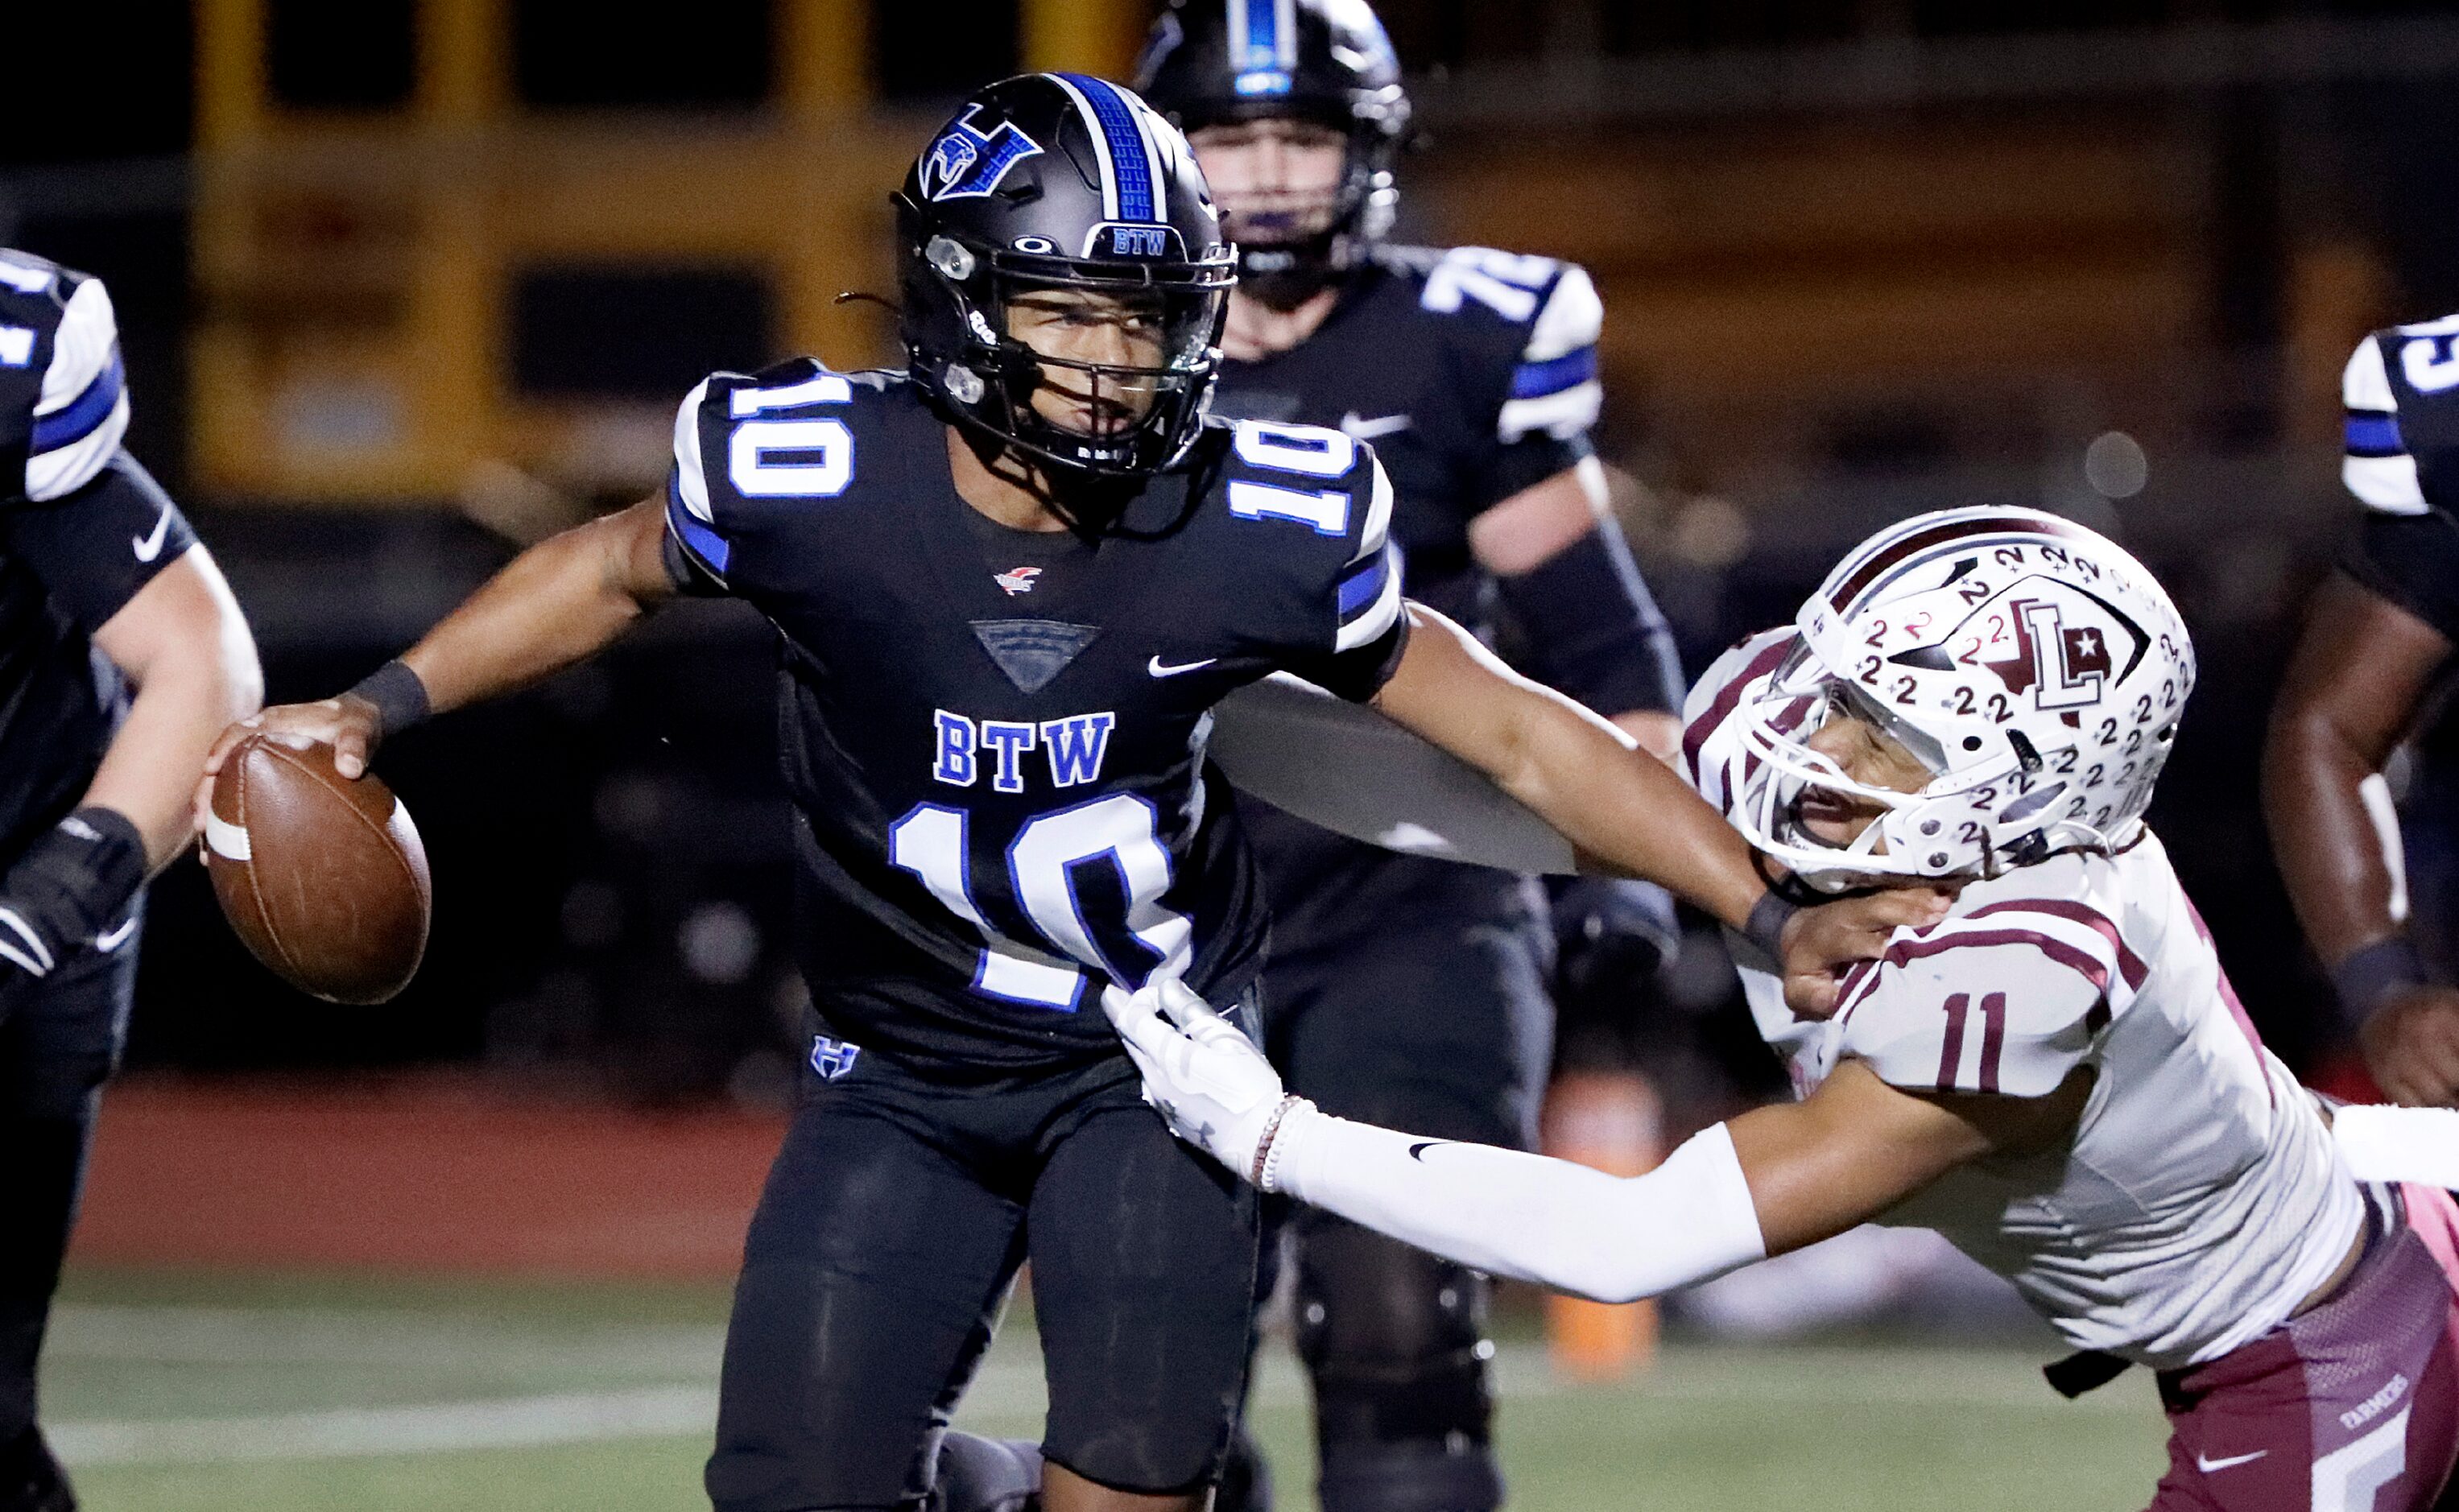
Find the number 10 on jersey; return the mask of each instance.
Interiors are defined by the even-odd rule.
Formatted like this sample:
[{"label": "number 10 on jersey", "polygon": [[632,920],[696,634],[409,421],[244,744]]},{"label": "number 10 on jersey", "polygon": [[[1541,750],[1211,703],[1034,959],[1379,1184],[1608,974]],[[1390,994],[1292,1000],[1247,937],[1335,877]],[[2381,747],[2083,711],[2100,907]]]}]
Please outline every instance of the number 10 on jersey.
[{"label": "number 10 on jersey", "polygon": [[[1006,851],[1006,869],[1018,905],[1047,949],[1012,940],[986,921],[969,883],[971,815],[959,808],[926,802],[890,827],[890,862],[917,877],[938,902],[980,931],[988,943],[979,953],[972,986],[987,996],[1044,1008],[1074,1012],[1082,1003],[1087,966],[1132,990],[1155,973],[1182,974],[1192,956],[1191,922],[1159,904],[1172,882],[1172,860],[1159,837],[1153,806],[1134,793],[1114,793],[1083,804],[1037,815],[1020,827]],[[1124,920],[1102,932],[1115,941],[1123,934],[1157,958],[1151,964],[1116,960],[1087,917],[1079,888],[1081,868],[1110,868],[1124,902]]]}]

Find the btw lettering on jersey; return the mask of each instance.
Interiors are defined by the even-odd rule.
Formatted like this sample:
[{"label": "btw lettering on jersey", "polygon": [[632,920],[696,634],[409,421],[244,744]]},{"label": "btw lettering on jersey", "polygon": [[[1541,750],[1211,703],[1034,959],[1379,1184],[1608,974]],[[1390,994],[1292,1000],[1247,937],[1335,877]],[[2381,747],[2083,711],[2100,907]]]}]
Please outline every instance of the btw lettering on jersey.
[{"label": "btw lettering on jersey", "polygon": [[1037,722],[1014,722],[973,718],[945,710],[934,710],[935,759],[931,774],[935,781],[958,788],[974,787],[987,764],[995,791],[1018,794],[1025,790],[1026,754],[1039,749],[1045,755],[1052,788],[1089,786],[1099,780],[1116,718],[1110,710]]}]

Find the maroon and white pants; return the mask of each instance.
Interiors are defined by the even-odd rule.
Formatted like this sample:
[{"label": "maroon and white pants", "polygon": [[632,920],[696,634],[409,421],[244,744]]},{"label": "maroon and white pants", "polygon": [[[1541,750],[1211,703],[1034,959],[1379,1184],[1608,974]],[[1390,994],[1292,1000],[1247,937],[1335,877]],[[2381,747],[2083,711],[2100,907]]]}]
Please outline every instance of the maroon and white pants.
[{"label": "maroon and white pants", "polygon": [[2160,1375],[2159,1393],[2172,1425],[2170,1469],[2159,1484],[2149,1512],[2459,1512],[2459,1489],[2449,1486],[2459,1453],[2459,1209],[2448,1193],[2423,1187],[2371,1186],[2368,1246],[2355,1271],[2322,1302],[2262,1337],[2205,1365]]}]

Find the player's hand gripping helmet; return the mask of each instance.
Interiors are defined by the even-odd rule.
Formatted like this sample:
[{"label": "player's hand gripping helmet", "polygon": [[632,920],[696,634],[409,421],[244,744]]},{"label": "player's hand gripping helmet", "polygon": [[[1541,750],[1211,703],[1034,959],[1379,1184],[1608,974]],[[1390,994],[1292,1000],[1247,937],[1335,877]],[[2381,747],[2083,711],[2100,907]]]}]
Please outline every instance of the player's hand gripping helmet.
[{"label": "player's hand gripping helmet", "polygon": [[[2070,849],[2119,849],[2135,837],[2195,678],[2194,650],[2174,604],[2149,572],[2112,540],[2058,517],[2016,509],[1972,508],[1919,515],[1871,537],[1838,565],[1797,616],[1798,641],[1774,671],[1744,689],[1738,712],[1745,775],[1733,817],[1754,844],[1814,886],[1836,888],[1872,877],[1987,875]],[[1902,792],[1857,782],[1807,742],[1833,712],[1858,717],[1886,732],[1931,774],[1919,792]],[[1802,825],[1801,800],[1813,791],[1881,810],[1850,845],[1824,843]]]},{"label": "player's hand gripping helmet", "polygon": [[901,333],[914,379],[960,424],[1065,474],[1133,478],[1160,472],[1178,461],[1198,434],[1220,359],[1217,342],[1236,265],[1185,138],[1130,93],[1087,75],[1044,74],[1011,78],[976,93],[925,148],[896,195]]},{"label": "player's hand gripping helmet", "polygon": [[1230,233],[1238,244],[1242,284],[1275,304],[1293,304],[1358,262],[1390,227],[1398,197],[1392,164],[1407,133],[1411,111],[1389,38],[1366,0],[1172,0],[1151,33],[1138,70],[1138,90],[1185,132],[1257,119],[1294,118],[1327,126],[1343,134],[1347,143],[1343,175],[1329,202],[1293,211],[1230,216]]}]

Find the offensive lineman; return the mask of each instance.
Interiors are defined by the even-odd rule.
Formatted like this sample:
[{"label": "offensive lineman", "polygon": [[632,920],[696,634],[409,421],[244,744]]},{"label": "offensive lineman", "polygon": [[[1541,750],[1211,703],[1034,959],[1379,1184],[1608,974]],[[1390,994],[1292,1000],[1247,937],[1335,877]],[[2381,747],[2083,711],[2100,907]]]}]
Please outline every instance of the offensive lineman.
[{"label": "offensive lineman", "polygon": [[800,955],[818,1021],[803,1099],[751,1225],[729,1333],[708,1495],[725,1512],[901,1506],[929,1492],[938,1439],[1021,1259],[1031,1258],[1049,1389],[1042,1494],[1052,1512],[1197,1512],[1219,1470],[1247,1368],[1255,1230],[1251,1197],[1174,1142],[1142,1108],[1136,1074],[1089,995],[1178,976],[1230,1003],[1260,971],[1266,914],[1227,791],[1204,757],[1212,704],[1276,669],[1363,701],[1491,774],[1594,855],[1667,883],[1789,954],[1805,1001],[1832,998],[1831,964],[1869,952],[1889,923],[1937,911],[1899,896],[1787,916],[1716,814],[1594,715],[1503,674],[1449,621],[1403,603],[1387,535],[1392,492],[1371,452],[1336,430],[1206,422],[1231,257],[1183,138],[1130,94],[1080,74],[1030,74],[977,93],[922,151],[896,197],[906,371],[834,374],[809,358],[704,381],[681,407],[667,493],[529,550],[414,647],[342,699],[269,711],[258,724],[291,741],[330,740],[352,776],[386,734],[573,664],[677,593],[728,593],[759,607],[781,632],[780,751],[795,815]]},{"label": "offensive lineman", "polygon": [[2417,719],[2459,640],[2459,317],[2376,332],[2359,345],[2343,376],[2346,419],[2345,484],[2368,507],[2359,535],[2317,597],[2274,709],[2264,761],[2264,802],[2275,855],[2308,938],[2329,970],[2341,1008],[2379,1088],[2399,1103],[2459,1106],[2459,991],[2435,981],[2392,910],[2393,877],[2362,791]]},{"label": "offensive lineman", "polygon": [[[2259,1044],[2159,843],[2140,822],[2195,675],[2186,631],[2158,585],[2115,544],[2054,517],[2006,509],[1928,514],[1881,532],[1838,565],[1791,627],[1755,636],[1725,655],[1692,694],[1684,748],[1692,777],[1763,852],[1813,885],[1916,878],[1963,883],[1944,922],[1899,931],[1881,959],[1851,974],[1834,1015],[1796,1015],[1746,948],[1743,979],[1762,1035],[1786,1058],[1802,1100],[1712,1126],[1648,1176],[1622,1183],[1573,1165],[1349,1124],[1283,1095],[1272,1069],[1176,982],[1105,999],[1169,1118],[1251,1180],[1480,1268],[1608,1299],[1652,1295],[1873,1220],[1936,1228],[2008,1280],[2080,1354],[2049,1370],[2071,1396],[2138,1363],[2154,1368],[2174,1434],[2154,1512],[2423,1512],[2438,1503],[2459,1448],[2459,1208],[2435,1186],[2357,1180],[2320,1102]],[[2438,1168],[2459,1169],[2447,1127]]]},{"label": "offensive lineman", "polygon": [[0,1512],[70,1512],[76,1501],[37,1430],[35,1368],[79,1193],[99,1092],[123,1046],[137,969],[144,882],[188,842],[190,795],[216,734],[262,702],[255,645],[220,571],[172,502],[121,446],[130,411],[112,305],[103,284],[24,252],[0,250]]},{"label": "offensive lineman", "polygon": [[[1365,0],[1177,0],[1154,26],[1137,89],[1187,135],[1241,262],[1226,323],[1219,412],[1237,418],[1324,426],[1373,443],[1396,488],[1391,530],[1415,599],[1491,637],[1495,598],[1521,632],[1520,669],[1609,717],[1659,756],[1671,757],[1682,682],[1671,637],[1611,518],[1587,432],[1599,410],[1595,347],[1603,310],[1585,270],[1550,260],[1468,246],[1445,252],[1386,245],[1397,196],[1393,169],[1411,114],[1390,41]],[[1293,1085],[1335,1114],[1485,1144],[1529,1144],[1550,1059],[1554,1022],[1545,896],[1515,874],[1400,853],[1333,835],[1247,794],[1240,808],[1265,874],[1274,920],[1265,1044]],[[1484,1355],[1485,1278],[1311,1208],[1292,1214],[1299,1349],[1314,1386],[1321,1504],[1331,1512],[1485,1512],[1503,1502]],[[1608,976],[1625,986],[1672,931],[1665,895],[1646,886],[1587,877],[1559,888],[1563,978]],[[1590,971],[1609,958],[1633,965],[1629,973]]]}]

